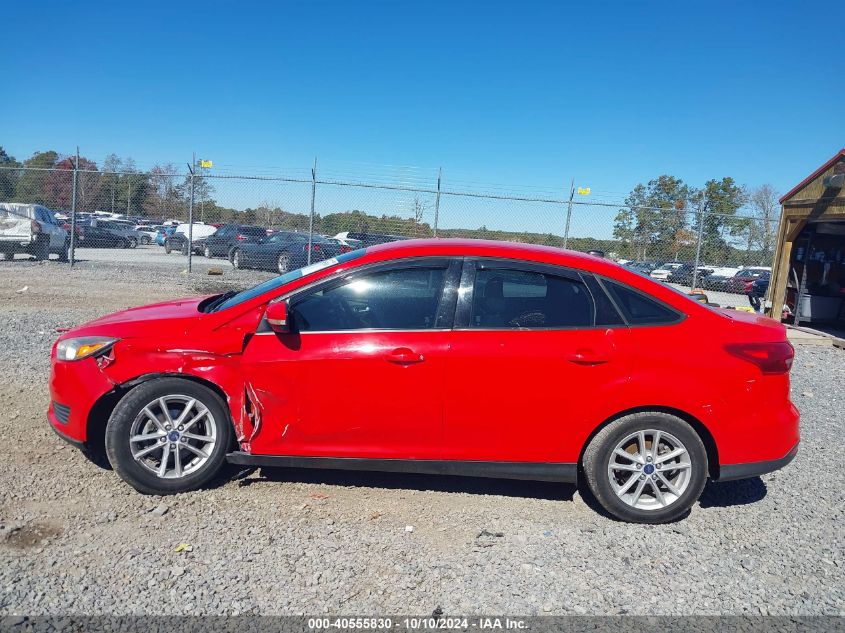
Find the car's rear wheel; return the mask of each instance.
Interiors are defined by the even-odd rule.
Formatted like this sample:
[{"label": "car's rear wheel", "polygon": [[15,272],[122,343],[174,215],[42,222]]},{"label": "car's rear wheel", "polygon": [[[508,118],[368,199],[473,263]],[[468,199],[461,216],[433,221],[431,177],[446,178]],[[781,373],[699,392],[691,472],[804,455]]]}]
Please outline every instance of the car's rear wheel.
[{"label": "car's rear wheel", "polygon": [[151,243],[151,239],[148,235],[143,235],[141,238],[141,244],[144,245],[148,245]]},{"label": "car's rear wheel", "polygon": [[203,250],[204,257],[209,258],[209,259],[213,257],[211,251],[210,246],[206,245]]},{"label": "car's rear wheel", "polygon": [[147,494],[172,494],[196,489],[207,483],[220,471],[232,441],[232,429],[225,403],[215,392],[202,385],[179,378],[162,378],[143,383],[126,394],[114,410],[106,427],[105,443],[108,460],[120,477],[138,491]]},{"label": "car's rear wheel", "polygon": [[241,253],[239,249],[235,249],[232,251],[231,260],[232,264],[235,269],[242,269],[242,264]]},{"label": "car's rear wheel", "polygon": [[706,482],[708,467],[706,450],[699,436],[688,423],[674,416],[659,412],[644,412],[625,416],[607,425],[591,441],[584,454],[583,467],[588,486],[600,505],[611,514],[623,521],[654,524],[669,522],[684,516],[698,499]]},{"label": "car's rear wheel", "polygon": [[287,273],[290,269],[291,265],[291,260],[290,255],[286,253],[283,253],[278,256],[277,267],[279,274],[283,274]]},{"label": "car's rear wheel", "polygon": [[36,260],[48,260],[50,252],[50,238],[46,235],[39,235],[35,243],[34,254]]},{"label": "car's rear wheel", "polygon": [[128,241],[128,247],[133,249],[137,247],[138,246],[138,242],[136,238],[129,238]]}]

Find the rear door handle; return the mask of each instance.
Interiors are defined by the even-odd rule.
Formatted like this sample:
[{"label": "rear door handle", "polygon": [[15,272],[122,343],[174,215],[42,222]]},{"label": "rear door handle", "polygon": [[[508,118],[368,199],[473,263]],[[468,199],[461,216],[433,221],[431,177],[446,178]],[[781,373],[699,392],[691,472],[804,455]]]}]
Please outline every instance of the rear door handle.
[{"label": "rear door handle", "polygon": [[401,347],[393,350],[389,353],[385,357],[388,362],[399,364],[411,364],[425,361],[424,360],[424,355],[416,353],[410,349],[405,347]]},{"label": "rear door handle", "polygon": [[569,356],[569,361],[575,364],[586,365],[595,365],[605,363],[609,361],[609,359],[607,355],[599,353],[591,349],[579,349]]}]

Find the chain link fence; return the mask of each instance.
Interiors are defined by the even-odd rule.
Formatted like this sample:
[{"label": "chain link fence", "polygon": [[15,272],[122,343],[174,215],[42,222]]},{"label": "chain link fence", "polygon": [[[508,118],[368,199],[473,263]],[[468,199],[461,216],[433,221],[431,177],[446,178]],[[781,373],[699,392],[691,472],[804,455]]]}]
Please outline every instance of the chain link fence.
[{"label": "chain link fence", "polygon": [[[276,272],[311,263],[351,249],[398,239],[440,237],[491,239],[540,244],[583,251],[595,251],[645,274],[685,289],[700,288],[719,295],[717,304],[742,304],[748,281],[739,271],[764,272],[771,264],[778,219],[758,217],[740,210],[735,214],[712,213],[702,204],[674,203],[656,207],[641,207],[565,192],[561,195],[533,190],[525,193],[498,187],[448,183],[439,172],[422,170],[385,174],[365,173],[361,180],[332,170],[300,169],[292,176],[219,174],[199,167],[179,173],[158,168],[145,172],[105,172],[66,159],[53,168],[0,168],[0,203],[39,205],[51,210],[66,233],[69,265],[132,260],[173,270],[206,272],[211,264]],[[0,247],[6,259],[40,254],[35,248],[23,248],[27,240],[45,239],[41,236],[22,234],[16,247],[9,208],[23,208],[7,204],[6,221],[0,210]]]}]

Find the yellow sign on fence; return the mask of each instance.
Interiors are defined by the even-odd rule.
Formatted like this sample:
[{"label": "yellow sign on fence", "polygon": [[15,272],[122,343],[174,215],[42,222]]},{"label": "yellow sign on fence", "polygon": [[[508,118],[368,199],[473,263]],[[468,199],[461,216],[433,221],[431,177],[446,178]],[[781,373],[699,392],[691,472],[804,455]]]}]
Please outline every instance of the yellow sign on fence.
[{"label": "yellow sign on fence", "polygon": [[589,195],[591,191],[592,190],[588,187],[578,187],[577,192],[580,195]]},{"label": "yellow sign on fence", "polygon": [[201,160],[200,163],[201,168],[212,168],[213,166],[213,161],[209,160]]}]

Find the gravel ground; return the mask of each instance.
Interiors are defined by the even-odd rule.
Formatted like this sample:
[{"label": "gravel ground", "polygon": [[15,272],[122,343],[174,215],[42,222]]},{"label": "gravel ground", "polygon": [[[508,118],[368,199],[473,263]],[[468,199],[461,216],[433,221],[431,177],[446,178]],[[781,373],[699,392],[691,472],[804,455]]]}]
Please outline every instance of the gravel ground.
[{"label": "gravel ground", "polygon": [[0,614],[183,614],[408,613],[429,614],[439,607],[446,613],[581,614],[842,614],[845,591],[843,450],[845,352],[832,347],[799,347],[793,372],[793,397],[803,414],[803,443],[797,459],[783,471],[752,480],[710,485],[688,519],[668,526],[641,526],[618,523],[595,512],[574,487],[556,484],[380,474],[297,471],[259,471],[200,492],[165,498],[143,497],[56,437],[46,424],[48,355],[56,330],[128,306],[256,282],[268,275],[232,271],[223,261],[224,277],[179,274],[181,264],[140,248],[121,263],[84,261],[72,272],[55,262],[0,261],[0,380]]}]

